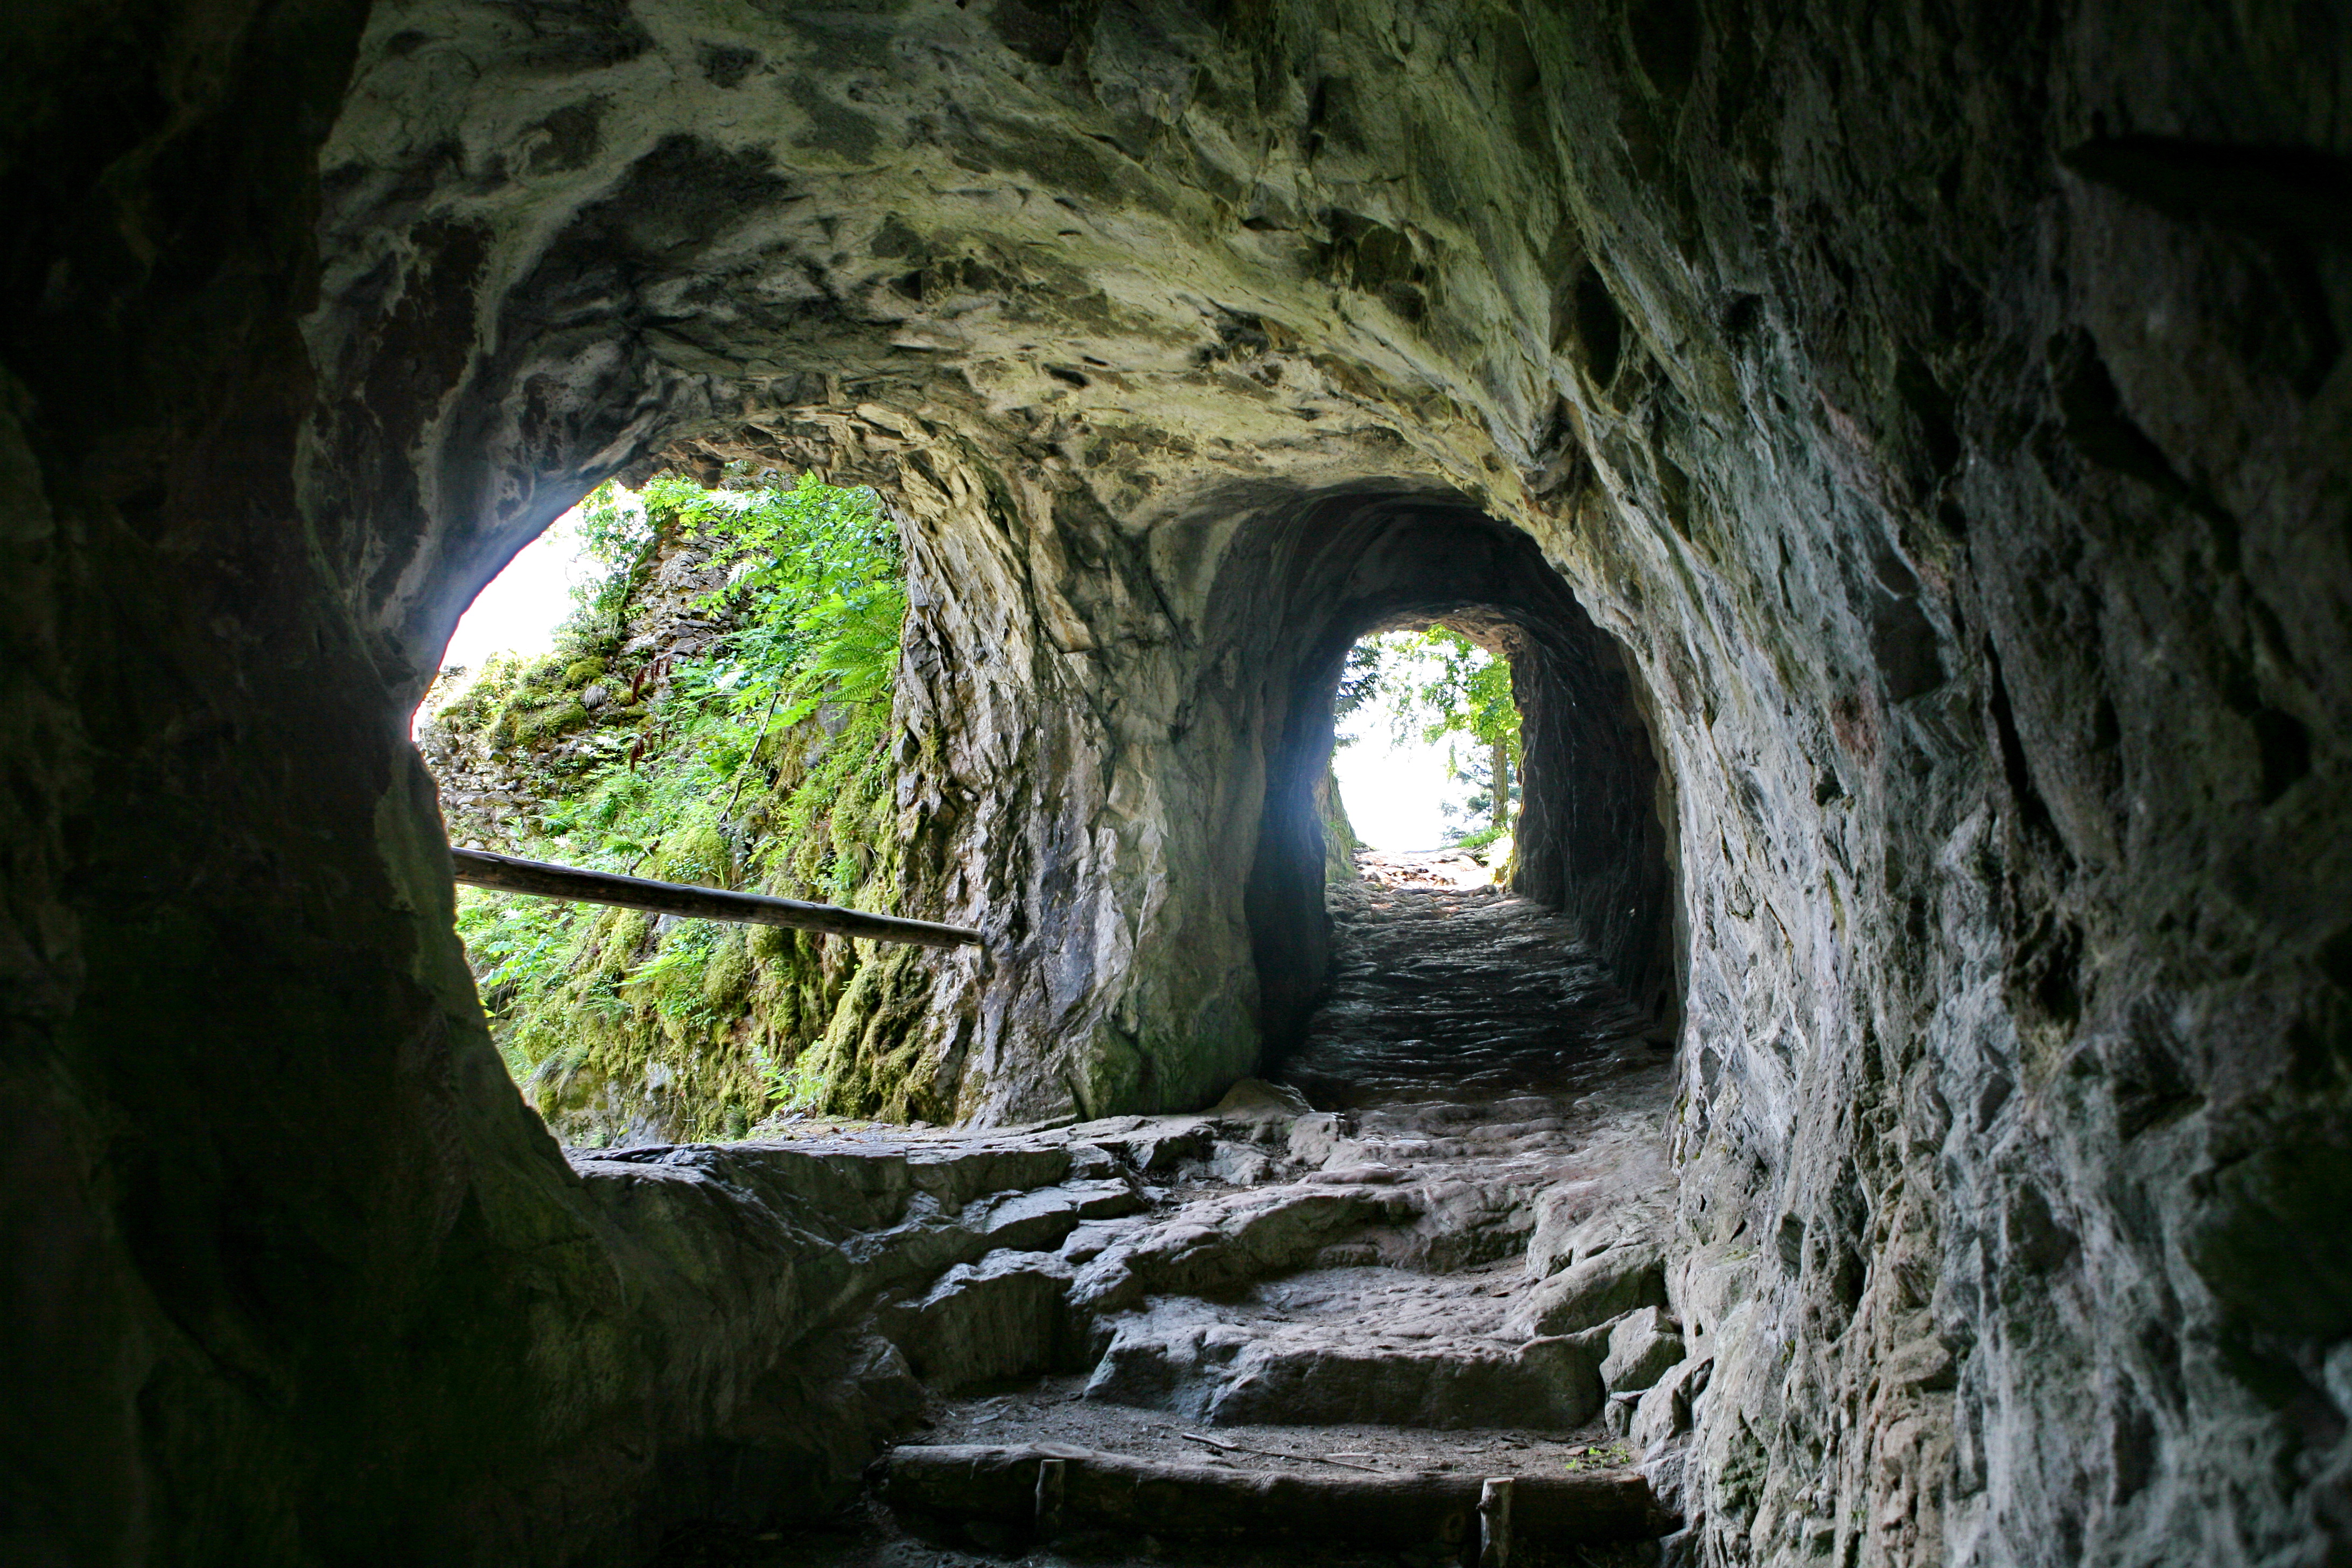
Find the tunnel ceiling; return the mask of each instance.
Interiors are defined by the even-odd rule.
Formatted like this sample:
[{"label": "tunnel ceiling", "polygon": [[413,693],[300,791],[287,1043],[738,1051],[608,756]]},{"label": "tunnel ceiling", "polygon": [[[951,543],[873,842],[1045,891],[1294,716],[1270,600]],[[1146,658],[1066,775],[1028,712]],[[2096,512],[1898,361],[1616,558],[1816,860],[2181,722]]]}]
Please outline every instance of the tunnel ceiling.
[{"label": "tunnel ceiling", "polygon": [[10,14],[0,447],[8,1052],[0,1060],[16,1275],[6,1336],[48,1369],[8,1436],[52,1554],[78,1561],[583,1561],[754,1450],[804,1320],[667,1273],[660,1175],[587,1188],[514,1095],[452,937],[442,829],[403,725],[457,612],[509,554],[604,475],[752,459],[877,485],[907,531],[910,602],[900,689],[901,909],[986,927],[991,954],[875,963],[827,1050],[848,1089],[889,1114],[1011,1121],[1202,1104],[1256,1064],[1261,990],[1244,890],[1298,689],[1268,618],[1224,615],[1218,584],[1252,542],[1318,495],[1444,495],[1527,538],[1614,647],[1654,756],[1678,974],[1674,1299],[1714,1358],[1692,1447],[1695,1548],[1708,1563],[2307,1562],[2341,1549],[2352,1289],[2339,1221],[2352,1203],[2352,883],[2345,715],[2352,712],[2352,301],[2346,24],[2326,5],[1629,3],[590,0],[163,5]]},{"label": "tunnel ceiling", "polygon": [[427,479],[401,470],[427,456],[447,534],[378,563],[391,619],[429,643],[477,579],[590,480],[684,434],[714,448],[852,466],[944,428],[985,447],[1044,495],[1083,490],[1139,537],[1187,512],[1204,488],[1241,479],[1295,485],[1374,473],[1455,485],[1516,517],[1566,506],[1580,479],[1571,407],[1583,397],[1572,288],[1587,263],[1528,33],[1497,15],[1443,15],[1327,31],[1301,15],[1215,21],[1175,8],[961,7],[940,5],[774,13],[695,4],[599,9],[411,5],[380,10],[363,43],[347,108],[324,152],[324,297],[310,332],[341,420],[321,433],[333,448],[370,447],[386,486],[361,505],[405,506]]}]

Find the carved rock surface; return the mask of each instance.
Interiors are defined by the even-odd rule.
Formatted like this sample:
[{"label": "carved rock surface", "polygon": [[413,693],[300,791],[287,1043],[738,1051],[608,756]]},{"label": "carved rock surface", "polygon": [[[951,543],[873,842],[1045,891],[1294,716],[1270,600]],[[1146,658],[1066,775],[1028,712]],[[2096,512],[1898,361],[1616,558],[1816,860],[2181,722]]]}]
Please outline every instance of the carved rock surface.
[{"label": "carved rock surface", "polygon": [[1253,1293],[1246,1306],[1171,1298],[1110,1321],[1110,1338],[1085,1391],[1087,1398],[1171,1412],[1210,1425],[1386,1425],[1419,1428],[1486,1427],[1572,1430],[1594,1415],[1602,1392],[1593,1349],[1578,1339],[1516,1336],[1502,1325],[1500,1305],[1396,1278],[1390,1269],[1360,1267],[1304,1272]]},{"label": "carved rock surface", "polygon": [[1072,1270],[1057,1258],[1041,1258],[1005,1249],[975,1264],[958,1264],[940,1278],[921,1300],[885,1317],[891,1338],[906,1351],[913,1369],[931,1389],[947,1394],[971,1384],[1055,1370],[1067,1332],[1065,1301]]},{"label": "carved rock surface", "polygon": [[1631,1312],[1612,1325],[1608,1340],[1608,1353],[1600,1367],[1601,1377],[1610,1394],[1644,1392],[1654,1384],[1661,1375],[1685,1359],[1685,1342],[1675,1326],[1654,1305]]},{"label": "carved rock surface", "polygon": [[1334,963],[1303,1047],[1282,1057],[1281,1075],[1324,1106],[1393,1100],[1416,1085],[1424,1092],[1438,1084],[1465,1096],[1504,1095],[1532,1086],[1554,1088],[1593,1047],[1641,1033],[1648,1019],[1612,984],[1609,972],[1582,941],[1582,927],[1528,899],[1492,889],[1416,890],[1359,880],[1333,883],[1327,897],[1334,918]]},{"label": "carved rock surface", "polygon": [[[1197,1110],[1301,1030],[1330,954],[1313,801],[1338,660],[1360,631],[1452,614],[1518,651],[1531,734],[1522,893],[1560,911],[1675,1052],[1668,1293],[1709,1381],[1688,1413],[1690,1543],[1712,1563],[2313,1563],[2343,1554],[2352,1190],[2352,371],[2342,8],[2057,0],[2048,7],[1442,3],[719,5],[701,0],[307,0],[248,6],[15,6],[0,147],[10,229],[0,323],[0,1126],[7,1166],[7,1451],[26,1561],[564,1563],[648,1546],[674,1515],[800,1508],[783,1412],[845,1373],[803,1342],[860,1280],[847,1221],[738,1154],[567,1165],[500,1070],[453,938],[444,835],[405,717],[464,604],[520,545],[605,474],[747,460],[874,483],[906,530],[913,604],[902,664],[903,912],[981,923],[990,952],[879,958],[830,1066],[857,1110],[992,1123]],[[886,1256],[965,1240],[908,1203]],[[839,1170],[842,1215],[891,1208]]]},{"label": "carved rock surface", "polygon": [[1513,1327],[1529,1333],[1561,1334],[1598,1326],[1636,1310],[1664,1305],[1666,1292],[1664,1254],[1655,1243],[1637,1242],[1600,1252],[1530,1287],[1513,1314]]}]

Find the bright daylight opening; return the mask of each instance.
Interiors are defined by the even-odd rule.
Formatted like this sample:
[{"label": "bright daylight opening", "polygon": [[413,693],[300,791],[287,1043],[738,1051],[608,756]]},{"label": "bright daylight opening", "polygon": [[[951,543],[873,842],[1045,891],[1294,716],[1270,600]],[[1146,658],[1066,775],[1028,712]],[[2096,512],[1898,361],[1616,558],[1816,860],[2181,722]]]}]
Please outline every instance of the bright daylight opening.
[{"label": "bright daylight opening", "polygon": [[[453,846],[599,872],[886,913],[895,867],[891,710],[906,595],[896,530],[872,493],[768,471],[730,471],[714,489],[670,473],[635,491],[604,484],[487,585],[458,626],[415,727]],[[764,1120],[814,1106],[835,1089],[839,1072],[814,1050],[871,946],[801,932],[463,887],[457,920],[498,1047],[527,1098],[564,1142],[589,1147],[657,1137],[740,1138]]]},{"label": "bright daylight opening", "polygon": [[1349,652],[1335,702],[1337,731],[1332,769],[1346,821],[1361,847],[1393,855],[1453,850],[1448,859],[1468,858],[1460,876],[1483,879],[1502,874],[1510,863],[1520,794],[1521,739],[1509,662],[1452,627],[1439,626],[1366,635]]},{"label": "bright daylight opening", "polygon": [[518,661],[541,657],[555,647],[560,628],[581,606],[582,595],[591,590],[601,572],[582,534],[583,511],[575,506],[523,549],[480,592],[455,628],[440,660],[440,673],[413,721],[412,731],[421,729],[435,710],[463,691],[494,658]]}]

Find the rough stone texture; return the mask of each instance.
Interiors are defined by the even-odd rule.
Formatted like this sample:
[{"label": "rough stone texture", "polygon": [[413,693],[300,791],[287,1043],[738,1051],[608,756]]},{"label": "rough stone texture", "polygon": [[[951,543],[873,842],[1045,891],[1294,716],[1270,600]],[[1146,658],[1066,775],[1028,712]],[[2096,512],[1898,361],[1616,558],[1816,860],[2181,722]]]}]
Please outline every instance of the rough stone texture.
[{"label": "rough stone texture", "polygon": [[1310,993],[1325,940],[1303,879],[1322,676],[1348,636],[1404,612],[1435,555],[1497,567],[1444,583],[1581,672],[1608,822],[1657,821],[1589,864],[1566,835],[1564,897],[1625,889],[1627,986],[1670,916],[1684,1079],[1671,1287],[1696,1373],[1661,1403],[1695,1421],[1687,1547],[1710,1562],[2319,1563],[2346,1546],[2352,977],[2345,715],[2352,712],[2347,22],[2331,6],[1441,4],[735,6],[709,1],[118,5],[12,8],[0,128],[0,947],[10,1557],[88,1562],[554,1561],[612,1550],[726,1473],[791,1315],[739,1273],[697,1274],[678,1226],[757,1226],[746,1187],[572,1173],[499,1072],[456,950],[430,787],[402,739],[405,710],[469,593],[596,478],[635,463],[755,452],[877,482],[907,523],[917,594],[905,693],[908,911],[984,923],[995,955],[895,960],[854,1048],[889,1058],[904,1110],[1006,1118],[1205,1104]]},{"label": "rough stone texture", "polygon": [[1685,1359],[1685,1345],[1675,1327],[1655,1306],[1629,1313],[1611,1327],[1607,1354],[1600,1367],[1601,1379],[1611,1395],[1647,1391],[1662,1374]]},{"label": "rough stone texture", "polygon": [[1489,888],[1423,891],[1360,881],[1332,885],[1327,897],[1333,918],[1334,959],[1301,1047],[1278,1054],[1279,1072],[1326,1107],[1375,1102],[1441,1085],[1464,1095],[1505,1094],[1528,1086],[1553,1086],[1595,1047],[1640,1033],[1648,1018],[1628,1002],[1581,938],[1582,926],[1529,899]]},{"label": "rough stone texture", "polygon": [[1630,1434],[1634,1443],[1645,1453],[1654,1451],[1656,1447],[1690,1429],[1693,1402],[1705,1392],[1712,1373],[1712,1362],[1686,1358],[1640,1395],[1631,1422]]},{"label": "rough stone texture", "polygon": [[[1383,1555],[1454,1556],[1475,1536],[1480,1479],[1467,1476],[1247,1475],[1207,1464],[1139,1461],[1130,1456],[1057,1443],[1011,1446],[929,1445],[900,1447],[888,1455],[882,1492],[892,1507],[947,1527],[969,1521],[987,1521],[1005,1546],[1045,1544],[1032,1537],[1043,1461],[1060,1461],[1061,1523],[1092,1533],[1087,1555],[1144,1537],[1212,1543],[1223,1558],[1242,1551],[1263,1562],[1268,1542],[1298,1542],[1313,1549],[1307,1562],[1328,1561],[1335,1549],[1372,1547]],[[1594,1543],[1652,1540],[1665,1522],[1642,1476],[1622,1473],[1525,1477],[1513,1508],[1515,1551],[1525,1558],[1563,1550],[1584,1559]],[[950,1527],[948,1539],[972,1537]]]},{"label": "rough stone texture", "polygon": [[1655,1240],[1666,1229],[1667,1215],[1625,1199],[1626,1182],[1607,1183],[1605,1198],[1591,1190],[1603,1184],[1589,1177],[1581,1182],[1564,1182],[1547,1189],[1537,1205],[1535,1226],[1526,1251],[1527,1270],[1531,1278],[1542,1279],[1615,1247]]},{"label": "rough stone texture", "polygon": [[891,1339],[907,1353],[913,1370],[934,1390],[950,1392],[969,1384],[1055,1370],[1064,1338],[1065,1300],[1072,1271],[1061,1259],[1027,1257],[1008,1247],[975,1265],[961,1264],[949,1270],[921,1300],[898,1313],[883,1314]]},{"label": "rough stone texture", "polygon": [[[1596,1413],[1601,1387],[1591,1353],[1579,1342],[1563,1337],[1537,1338],[1508,1345],[1468,1342],[1416,1343],[1402,1349],[1373,1344],[1356,1315],[1351,1332],[1323,1327],[1252,1331],[1202,1306],[1177,1300],[1119,1323],[1086,1391],[1087,1397],[1168,1410],[1212,1425],[1300,1425],[1380,1424],[1423,1427],[1576,1428]],[[1347,1292],[1359,1312],[1380,1310],[1376,1293]],[[1381,1331],[1419,1339],[1427,1329],[1382,1321]]]},{"label": "rough stone texture", "polygon": [[1601,1252],[1548,1278],[1529,1289],[1514,1312],[1513,1326],[1528,1333],[1555,1334],[1569,1333],[1603,1324],[1639,1309],[1662,1305],[1666,1296],[1664,1258],[1654,1243],[1635,1243]]}]

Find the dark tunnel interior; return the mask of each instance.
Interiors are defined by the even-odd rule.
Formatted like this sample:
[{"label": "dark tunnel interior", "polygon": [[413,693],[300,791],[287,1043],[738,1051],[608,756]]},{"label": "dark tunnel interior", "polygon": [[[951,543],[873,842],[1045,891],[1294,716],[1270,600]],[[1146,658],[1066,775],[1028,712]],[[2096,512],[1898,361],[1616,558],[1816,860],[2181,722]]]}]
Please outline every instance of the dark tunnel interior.
[{"label": "dark tunnel interior", "polygon": [[1525,773],[1514,890],[1571,918],[1623,994],[1662,1030],[1671,1031],[1679,1010],[1673,933],[1674,886],[1656,756],[1621,647],[1595,624],[1533,542],[1458,497],[1361,489],[1304,499],[1254,522],[1234,546],[1218,603],[1264,618],[1270,714],[1265,805],[1245,895],[1266,1041],[1276,1055],[1296,1041],[1323,981],[1330,952],[1324,905],[1325,841],[1313,795],[1333,746],[1332,700],[1348,647],[1367,632],[1442,620],[1508,654],[1524,727]]}]

